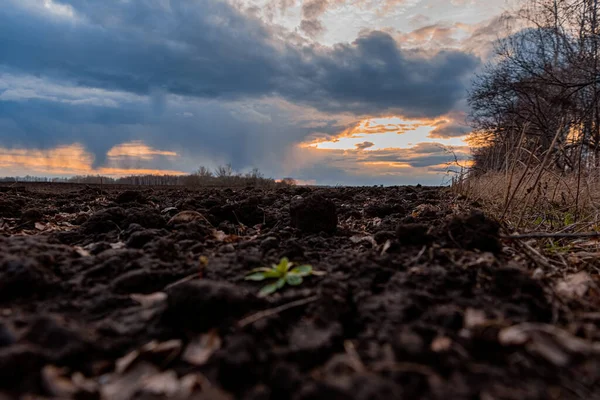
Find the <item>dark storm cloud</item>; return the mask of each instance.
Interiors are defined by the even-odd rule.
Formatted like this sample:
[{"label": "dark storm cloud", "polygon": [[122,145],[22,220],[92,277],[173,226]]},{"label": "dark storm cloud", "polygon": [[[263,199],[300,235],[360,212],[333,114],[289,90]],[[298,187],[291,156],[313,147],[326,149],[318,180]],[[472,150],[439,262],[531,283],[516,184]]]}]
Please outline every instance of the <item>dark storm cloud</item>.
[{"label": "dark storm cloud", "polygon": [[478,61],[471,56],[457,51],[441,51],[432,56],[402,50],[389,34],[378,32],[365,34],[352,43],[326,48],[315,46],[298,47],[285,43],[260,21],[242,13],[226,3],[214,0],[193,1],[173,0],[169,2],[62,0],[75,11],[75,18],[51,17],[46,13],[35,11],[14,0],[9,0],[13,6],[0,8],[0,64],[14,71],[71,81],[78,85],[130,92],[145,95],[156,91],[202,98],[238,99],[280,96],[292,101],[332,112],[381,113],[387,110],[395,110],[409,117],[431,117],[447,112],[464,96],[463,78],[472,72]]}]

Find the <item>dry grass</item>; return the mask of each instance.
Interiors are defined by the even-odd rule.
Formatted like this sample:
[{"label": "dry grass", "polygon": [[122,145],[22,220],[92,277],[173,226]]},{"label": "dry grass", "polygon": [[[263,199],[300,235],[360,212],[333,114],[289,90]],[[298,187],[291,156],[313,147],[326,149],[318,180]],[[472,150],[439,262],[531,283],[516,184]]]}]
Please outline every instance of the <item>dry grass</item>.
[{"label": "dry grass", "polygon": [[[573,279],[574,274],[587,273],[586,277],[595,282],[600,271],[600,239],[594,234],[600,231],[600,171],[579,176],[575,173],[561,176],[551,171],[540,171],[536,169],[517,169],[503,173],[491,172],[477,176],[464,176],[454,179],[452,189],[458,195],[466,196],[470,200],[478,203],[485,212],[499,221],[507,238],[504,242],[506,253],[518,258],[525,257],[532,268],[532,275],[542,279],[548,279],[553,288],[565,280]],[[590,299],[582,297],[580,301],[584,302]],[[598,288],[600,294],[600,282]]]},{"label": "dry grass", "polygon": [[514,230],[539,231],[586,231],[595,230],[600,224],[600,171],[579,176],[575,173],[564,175],[560,175],[551,171],[545,171],[518,169],[506,172],[490,172],[482,175],[463,177],[455,180],[452,187],[455,192],[481,204],[486,211],[503,222],[507,228]]}]

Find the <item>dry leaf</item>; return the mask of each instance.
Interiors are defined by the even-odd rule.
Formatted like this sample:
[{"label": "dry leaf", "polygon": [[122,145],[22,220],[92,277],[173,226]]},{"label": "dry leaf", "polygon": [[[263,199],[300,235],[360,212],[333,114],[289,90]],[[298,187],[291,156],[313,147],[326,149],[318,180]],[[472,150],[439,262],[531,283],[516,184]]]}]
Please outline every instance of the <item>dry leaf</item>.
[{"label": "dry leaf", "polygon": [[86,257],[91,256],[91,253],[87,250],[83,248],[80,246],[75,246],[74,249],[76,253],[83,257]]},{"label": "dry leaf", "polygon": [[198,366],[204,365],[216,351],[220,349],[222,342],[216,330],[211,330],[211,331],[196,338],[188,344],[182,356],[183,360],[191,364]]},{"label": "dry leaf", "polygon": [[182,344],[181,340],[168,340],[170,341],[163,342],[151,341],[140,348],[129,353],[125,356],[117,360],[115,365],[116,365],[115,371],[120,374],[129,369],[134,363],[147,354],[160,355],[167,360],[172,358],[178,354],[181,350]]},{"label": "dry leaf", "polygon": [[524,329],[523,325],[517,325],[500,330],[498,336],[499,343],[505,346],[517,346],[524,345],[528,341],[530,337],[526,330]]},{"label": "dry leaf", "polygon": [[524,323],[503,329],[498,336],[499,342],[504,345],[527,345],[527,350],[540,356],[556,366],[564,367],[569,363],[572,354],[600,354],[600,345],[596,343],[591,343],[574,336],[568,332],[552,325],[528,323]]},{"label": "dry leaf", "polygon": [[174,216],[168,221],[168,225],[172,225],[192,222],[195,221],[206,221],[206,219],[203,215],[198,212],[194,211],[184,211],[179,213]]},{"label": "dry leaf", "polygon": [[125,248],[126,244],[123,242],[119,242],[115,243],[111,243],[110,246],[113,249],[121,249]]},{"label": "dry leaf", "polygon": [[593,284],[593,281],[590,275],[587,272],[583,271],[576,274],[569,275],[562,280],[556,284],[556,292],[560,295],[564,297],[572,299],[579,298],[583,297],[588,291]]},{"label": "dry leaf", "polygon": [[180,380],[180,389],[179,394],[183,399],[188,397],[197,390],[204,391],[210,387],[210,383],[206,377],[201,374],[197,373],[192,373],[182,377]]},{"label": "dry leaf", "polygon": [[468,308],[465,313],[464,318],[464,327],[467,329],[472,329],[485,324],[487,320],[485,312],[483,310],[479,310]]},{"label": "dry leaf", "polygon": [[215,230],[214,232],[213,230],[213,235],[217,241],[224,242],[228,235],[222,231]]},{"label": "dry leaf", "polygon": [[350,238],[350,239],[354,244],[358,244],[362,242],[366,242],[371,243],[372,247],[376,247],[378,245],[377,244],[373,236],[368,236],[370,235],[365,236],[359,235],[357,235]]},{"label": "dry leaf", "polygon": [[381,255],[383,255],[391,248],[392,244],[391,240],[387,240],[382,249]]},{"label": "dry leaf", "polygon": [[126,374],[113,374],[107,377],[108,383],[102,386],[100,390],[103,399],[120,400],[129,400],[143,385],[145,379],[159,373],[158,369],[150,363],[138,363],[135,367],[131,368]]},{"label": "dry leaf", "polygon": [[565,351],[552,337],[548,337],[536,334],[527,349],[527,350],[540,356],[552,364],[558,367],[564,367],[568,365],[571,358],[568,352]]},{"label": "dry leaf", "polygon": [[70,378],[66,376],[66,370],[51,365],[47,365],[42,369],[41,374],[42,380],[46,388],[53,396],[61,398],[71,397],[77,392],[77,388],[73,383]]},{"label": "dry leaf", "polygon": [[431,349],[432,351],[437,353],[449,351],[452,345],[452,341],[450,338],[446,337],[437,337],[432,341],[431,345]]},{"label": "dry leaf", "polygon": [[130,295],[130,298],[138,303],[144,307],[151,307],[163,303],[167,298],[167,294],[163,292],[156,292],[148,295],[142,294],[134,294]]},{"label": "dry leaf", "polygon": [[140,356],[140,352],[139,350],[135,350],[122,357],[116,360],[115,365],[115,369],[116,373],[121,374],[127,370],[138,358]]},{"label": "dry leaf", "polygon": [[35,223],[35,227],[37,230],[44,231],[46,229],[46,225],[38,222]]},{"label": "dry leaf", "polygon": [[180,383],[176,373],[172,370],[163,372],[145,378],[143,384],[142,391],[159,396],[162,395],[169,397],[175,396],[180,391]]}]

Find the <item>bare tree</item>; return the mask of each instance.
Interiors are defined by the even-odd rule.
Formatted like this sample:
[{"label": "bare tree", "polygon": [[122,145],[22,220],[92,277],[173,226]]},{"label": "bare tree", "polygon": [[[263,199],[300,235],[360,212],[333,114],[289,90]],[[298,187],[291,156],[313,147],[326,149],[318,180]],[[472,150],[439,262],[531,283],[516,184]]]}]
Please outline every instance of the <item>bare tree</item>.
[{"label": "bare tree", "polygon": [[475,166],[483,170],[505,168],[514,161],[540,160],[542,154],[551,153],[554,167],[562,171],[600,164],[600,103],[598,93],[599,68],[598,61],[598,11],[597,0],[531,0],[506,18],[512,25],[507,24],[508,34],[497,42],[495,58],[476,79],[469,97],[471,109],[471,122],[476,132],[476,141],[483,145],[475,150]]},{"label": "bare tree", "polygon": [[204,166],[200,166],[196,172],[195,174],[201,178],[210,178],[214,177],[214,175],[212,171],[208,168]]},{"label": "bare tree", "polygon": [[217,167],[214,174],[217,178],[228,178],[233,176],[234,175],[234,171],[231,164],[229,162],[228,164]]}]

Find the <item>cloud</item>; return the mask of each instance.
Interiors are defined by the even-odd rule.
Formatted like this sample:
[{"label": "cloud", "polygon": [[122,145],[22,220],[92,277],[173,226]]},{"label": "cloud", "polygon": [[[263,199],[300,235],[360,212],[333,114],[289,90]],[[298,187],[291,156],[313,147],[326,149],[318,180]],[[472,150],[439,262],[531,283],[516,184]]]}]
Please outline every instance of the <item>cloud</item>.
[{"label": "cloud", "polygon": [[[356,121],[372,116],[399,115],[414,118],[437,118],[454,110],[464,97],[465,81],[479,63],[476,57],[458,50],[423,52],[405,48],[388,33],[367,30],[352,42],[328,46],[288,40],[291,33],[270,25],[226,2],[214,0],[127,1],[107,0],[100,2],[81,0],[8,0],[9,6],[0,8],[0,147],[7,149],[35,149],[45,151],[77,145],[83,149],[85,162],[94,172],[107,168],[135,168],[146,170],[158,167],[176,171],[193,171],[200,163],[211,167],[228,161],[240,169],[256,166],[277,177],[296,145],[318,138],[333,138],[356,125]],[[317,165],[332,174],[322,179],[347,176],[349,166],[325,168],[327,159]],[[375,132],[406,129],[403,126],[371,126],[364,129]],[[139,166],[125,154],[135,146],[122,144],[137,143]],[[306,13],[317,21],[324,10],[315,1],[315,9]],[[277,3],[282,9],[295,2],[286,0]],[[345,2],[329,1],[328,8]]]},{"label": "cloud", "polygon": [[[294,46],[278,38],[275,32],[257,19],[247,15],[226,3],[213,0],[198,2],[175,0],[168,2],[125,2],[114,0],[99,2],[72,0],[54,3],[69,6],[80,19],[76,21],[52,18],[35,12],[13,0],[13,6],[0,8],[0,64],[13,71],[73,82],[80,86],[145,95],[158,91],[185,96],[231,100],[276,96],[332,112],[351,112],[361,114],[394,110],[410,116],[429,116],[447,112],[464,94],[464,80],[478,64],[478,59],[459,51],[441,51],[433,55],[403,50],[390,35],[382,32],[367,32],[350,44],[342,44],[329,48],[316,45]],[[312,1],[305,8],[313,9],[308,15],[318,14],[321,9],[318,1]]]},{"label": "cloud", "polygon": [[319,184],[367,185],[378,184],[393,185],[418,183],[432,185],[441,185],[445,179],[443,175],[456,158],[460,163],[467,163],[470,157],[470,150],[465,147],[450,148],[436,143],[420,143],[410,148],[392,148],[388,149],[363,151],[359,150],[329,150],[310,148],[297,149],[295,153],[290,156],[297,168],[294,172],[294,176],[304,180],[319,175]]},{"label": "cloud", "polygon": [[36,174],[48,176],[63,176],[97,174],[114,176],[156,174],[165,174],[180,175],[184,172],[162,168],[158,169],[148,166],[139,159],[131,159],[130,166],[123,165],[123,159],[114,159],[111,155],[109,165],[96,169],[92,168],[93,155],[88,152],[79,143],[66,146],[60,146],[50,149],[15,148],[11,149],[0,147],[0,167],[4,176],[21,176],[31,174]]},{"label": "cloud", "polygon": [[369,148],[374,147],[375,145],[374,143],[365,141],[365,142],[360,143],[355,145],[356,149],[359,150],[365,150]]},{"label": "cloud", "polygon": [[443,139],[466,136],[472,132],[472,128],[466,123],[466,113],[456,111],[446,115],[443,119],[439,120],[433,124],[434,129],[428,135],[430,138]]}]

